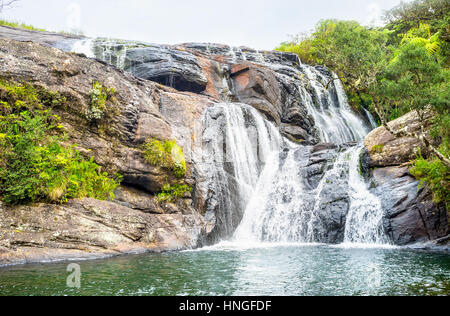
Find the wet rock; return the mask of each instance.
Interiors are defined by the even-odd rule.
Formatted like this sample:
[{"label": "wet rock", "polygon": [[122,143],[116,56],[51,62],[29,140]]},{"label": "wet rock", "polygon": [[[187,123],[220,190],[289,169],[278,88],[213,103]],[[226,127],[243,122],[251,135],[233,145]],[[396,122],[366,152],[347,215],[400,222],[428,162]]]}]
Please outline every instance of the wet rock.
[{"label": "wet rock", "polygon": [[46,32],[26,30],[22,29],[5,26],[0,26],[0,38],[7,38],[18,41],[27,42],[32,41],[38,43],[42,45],[55,47],[60,46],[59,48],[64,49],[70,49],[71,44],[73,41],[82,39],[85,37],[74,35],[53,33],[51,32]]},{"label": "wet rock", "polygon": [[201,67],[198,63],[196,57],[190,53],[163,46],[153,46],[142,48],[135,48],[127,50],[124,69],[141,78],[157,82],[167,86],[172,87],[180,91],[188,91],[196,93],[200,93],[206,89],[207,80],[202,71]]},{"label": "wet rock", "polygon": [[303,129],[300,127],[293,125],[285,124],[281,124],[281,128],[282,134],[292,141],[302,143],[307,143],[312,140],[311,139],[310,135]]},{"label": "wet rock", "polygon": [[239,102],[251,105],[262,113],[270,120],[278,124],[281,122],[281,114],[282,110],[281,105],[281,96],[279,86],[275,74],[271,71],[265,68],[251,64],[241,64],[233,67],[239,67],[240,71],[235,73],[232,77],[234,89],[234,92]]},{"label": "wet rock", "polygon": [[136,210],[139,210],[145,213],[158,214],[164,214],[164,211],[157,202],[154,195],[149,194],[140,190],[129,187],[122,186],[114,192],[115,196],[114,201],[122,206]]},{"label": "wet rock", "polygon": [[385,227],[393,242],[397,245],[405,245],[419,243],[424,243],[444,237],[448,234],[449,225],[445,206],[433,203],[431,192],[425,188],[419,188],[419,182],[410,175],[407,168],[403,167],[388,167],[374,170],[373,178],[378,186],[371,191],[379,197],[387,214],[385,222]]}]

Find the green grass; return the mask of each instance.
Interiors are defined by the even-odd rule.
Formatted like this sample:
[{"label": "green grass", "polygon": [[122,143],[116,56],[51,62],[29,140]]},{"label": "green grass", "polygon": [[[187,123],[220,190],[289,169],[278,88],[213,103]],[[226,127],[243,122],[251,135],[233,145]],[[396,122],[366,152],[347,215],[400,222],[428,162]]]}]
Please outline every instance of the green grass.
[{"label": "green grass", "polygon": [[60,31],[56,32],[47,30],[42,28],[38,28],[34,26],[26,24],[21,22],[15,21],[11,21],[1,20],[0,18],[0,26],[7,26],[15,28],[34,31],[45,32],[50,32],[71,36],[83,36],[83,32],[81,31],[74,32]]},{"label": "green grass", "polygon": [[377,153],[379,154],[383,152],[385,146],[382,144],[380,145],[376,145],[371,148],[370,152],[373,153]]},{"label": "green grass", "polygon": [[0,26],[7,26],[15,28],[23,29],[28,30],[45,32],[47,30],[43,29],[34,27],[34,26],[19,22],[12,22],[4,20],[0,20]]},{"label": "green grass", "polygon": [[183,198],[184,194],[192,191],[191,187],[185,184],[170,185],[168,184],[163,187],[162,192],[160,192],[157,196],[157,202],[162,203],[166,202],[171,203],[175,202],[180,199]]}]

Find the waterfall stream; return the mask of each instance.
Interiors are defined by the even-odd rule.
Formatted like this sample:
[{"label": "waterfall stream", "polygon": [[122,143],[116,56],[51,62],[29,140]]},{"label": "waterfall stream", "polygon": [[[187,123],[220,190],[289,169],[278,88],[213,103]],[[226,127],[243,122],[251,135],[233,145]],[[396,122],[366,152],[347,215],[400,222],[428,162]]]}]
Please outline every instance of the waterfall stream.
[{"label": "waterfall stream", "polygon": [[[370,193],[367,184],[360,171],[360,158],[363,148],[362,144],[342,148],[332,164],[324,174],[317,188],[312,189],[305,185],[308,158],[310,148],[282,140],[282,137],[273,125],[265,120],[259,112],[246,105],[238,104],[224,104],[217,106],[226,113],[227,135],[227,152],[234,167],[234,175],[238,183],[237,190],[241,196],[239,206],[242,219],[231,239],[234,244],[285,243],[320,243],[326,241],[327,229],[322,212],[325,197],[330,194],[329,186],[337,179],[346,183],[349,204],[345,219],[344,244],[383,244],[388,243],[382,226],[383,212],[379,199]],[[305,86],[299,85],[302,100],[316,123],[322,141],[340,144],[361,141],[370,130],[350,109],[343,87],[339,80],[334,80],[326,90],[323,85],[326,79],[312,67],[303,65],[313,91],[309,92]],[[257,124],[248,124],[247,111]],[[264,159],[258,160],[257,154],[264,155]],[[259,149],[252,148],[252,144],[259,144]],[[227,212],[227,205],[220,212]],[[272,144],[268,139],[277,141]]]},{"label": "waterfall stream", "polygon": [[[325,173],[317,188],[312,190],[304,185],[310,148],[284,140],[273,124],[265,120],[259,112],[247,105],[232,103],[216,105],[210,112],[218,111],[223,117],[226,125],[224,140],[217,140],[216,133],[209,134],[208,145],[215,149],[207,152],[210,159],[220,157],[220,151],[226,148],[226,163],[222,165],[216,158],[215,164],[207,164],[209,179],[208,187],[222,187],[218,179],[227,179],[227,189],[215,190],[215,194],[222,193],[237,200],[224,199],[218,214],[228,214],[229,216],[216,222],[225,224],[227,232],[231,232],[236,222],[231,221],[230,208],[239,209],[240,223],[231,239],[233,243],[242,245],[265,243],[322,243],[327,230],[322,222],[320,210],[323,205],[322,197],[330,193],[324,188],[336,178],[345,180],[348,184],[349,207],[345,225],[344,242],[358,244],[383,244],[388,242],[384,235],[382,223],[383,213],[380,201],[368,191],[368,187],[360,172],[360,155],[363,148],[362,144],[343,149],[338,153],[334,162]],[[211,126],[217,126],[216,120]],[[235,182],[235,190],[233,186],[231,182]]]},{"label": "waterfall stream", "polygon": [[[264,53],[231,47],[226,55],[232,63],[247,61],[263,64],[276,72],[278,76],[289,79],[293,75],[296,79],[300,101],[314,122],[318,137],[322,143],[332,143],[338,145],[333,157],[326,165],[318,185],[313,187],[307,182],[309,161],[313,148],[293,143],[284,138],[276,126],[265,119],[261,113],[249,105],[237,103],[221,103],[207,109],[204,115],[203,148],[202,161],[196,163],[204,182],[199,187],[206,199],[208,210],[205,216],[209,222],[215,222],[207,243],[212,244],[225,240],[231,240],[236,244],[280,243],[308,243],[339,242],[357,244],[388,244],[382,225],[383,211],[379,199],[370,193],[368,186],[360,172],[360,156],[364,146],[358,143],[377,125],[369,112],[365,109],[366,122],[351,110],[343,85],[335,74],[303,63],[299,60],[291,66],[266,60]],[[134,64],[127,61],[127,55],[134,48],[145,46],[141,43],[99,39],[77,41],[71,51],[82,53],[89,57],[95,56],[122,69],[126,68],[134,73]],[[336,236],[330,236],[330,227],[335,231]],[[208,44],[205,52],[211,53]],[[335,226],[342,226],[342,231]]]},{"label": "waterfall stream", "polygon": [[[236,184],[236,190],[230,189],[233,185],[227,188],[225,194],[238,196],[238,203],[222,204],[219,214],[230,214],[229,208],[239,208],[238,225],[231,239],[236,244],[283,243],[318,243],[326,241],[327,225],[324,221],[322,211],[325,197],[330,194],[329,187],[336,180],[346,182],[349,205],[345,219],[344,244],[388,244],[382,225],[383,213],[380,200],[369,192],[368,186],[360,172],[360,158],[363,148],[362,144],[348,146],[341,149],[315,189],[308,188],[305,182],[310,148],[284,140],[274,125],[264,119],[260,113],[248,105],[232,103],[218,105],[214,108],[224,115],[226,127],[225,143],[227,162],[233,166],[231,174]],[[342,84],[333,84],[337,97],[334,101],[329,91],[318,85],[313,85],[317,97],[327,100],[328,108],[317,108],[314,104],[313,97],[304,86],[299,86],[303,100],[315,120],[323,142],[333,141],[338,144],[359,141],[370,131],[363,123],[349,108]],[[218,186],[214,181],[220,173],[223,179],[231,177],[220,164],[206,172],[212,176],[208,186]],[[223,146],[216,144],[214,153],[209,152],[209,157],[220,157],[218,151],[223,150]],[[232,231],[236,221],[227,223],[226,232]],[[321,77],[309,69],[312,82]],[[212,126],[218,126],[215,121]]]}]

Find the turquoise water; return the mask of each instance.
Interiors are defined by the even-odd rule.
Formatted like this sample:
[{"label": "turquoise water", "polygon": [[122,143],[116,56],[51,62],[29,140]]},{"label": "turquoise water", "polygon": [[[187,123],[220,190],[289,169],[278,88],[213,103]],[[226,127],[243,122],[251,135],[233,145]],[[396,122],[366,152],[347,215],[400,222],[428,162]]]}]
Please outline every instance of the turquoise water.
[{"label": "turquoise water", "polygon": [[242,249],[210,248],[205,250],[174,253],[135,255],[102,260],[77,262],[81,268],[81,289],[66,287],[67,263],[39,264],[0,268],[0,295],[201,295],[248,295],[252,296],[275,295],[450,295],[450,255],[446,253],[425,252],[399,249],[361,249],[325,246],[312,246],[293,245]]}]

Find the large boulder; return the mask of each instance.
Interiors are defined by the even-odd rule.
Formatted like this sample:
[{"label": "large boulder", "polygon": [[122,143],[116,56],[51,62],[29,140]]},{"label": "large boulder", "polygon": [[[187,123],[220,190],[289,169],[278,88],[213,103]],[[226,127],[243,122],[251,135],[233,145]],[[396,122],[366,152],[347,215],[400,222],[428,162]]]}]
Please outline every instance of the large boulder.
[{"label": "large boulder", "polygon": [[426,243],[447,236],[449,227],[447,212],[443,204],[433,204],[431,191],[425,187],[419,187],[419,182],[409,174],[408,168],[402,167],[387,167],[377,169],[373,171],[373,179],[377,185],[371,191],[380,198],[382,205],[386,212],[386,218],[385,222],[386,230],[393,242],[397,245],[406,245],[420,243]]},{"label": "large boulder", "polygon": [[[416,158],[419,152],[425,156],[429,155],[427,149],[420,140],[414,137],[410,136],[394,137],[384,126],[374,130],[366,137],[364,142],[365,146],[368,150],[370,159],[369,163],[370,167],[383,167],[399,165],[410,162]],[[417,113],[413,111],[389,123],[390,128],[397,132],[414,133],[421,131],[421,125]],[[424,128],[428,131],[433,115],[431,112],[427,112],[424,118],[426,122]]]}]

